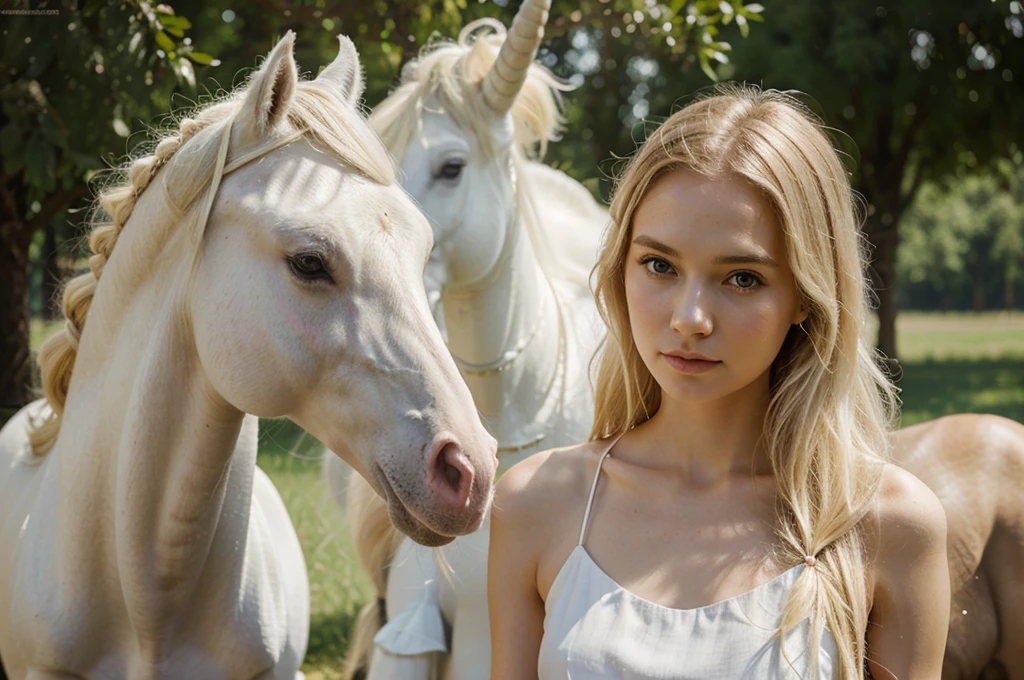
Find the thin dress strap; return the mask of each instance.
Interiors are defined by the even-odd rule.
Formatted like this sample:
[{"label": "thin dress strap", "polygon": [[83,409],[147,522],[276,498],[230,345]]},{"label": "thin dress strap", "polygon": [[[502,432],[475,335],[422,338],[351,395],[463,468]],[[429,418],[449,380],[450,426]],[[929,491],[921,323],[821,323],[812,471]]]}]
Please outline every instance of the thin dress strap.
[{"label": "thin dress strap", "polygon": [[591,488],[585,511],[579,539],[577,546],[582,546],[584,539],[600,474],[605,458],[610,454],[611,450],[624,433],[621,433],[612,440],[600,457]]}]

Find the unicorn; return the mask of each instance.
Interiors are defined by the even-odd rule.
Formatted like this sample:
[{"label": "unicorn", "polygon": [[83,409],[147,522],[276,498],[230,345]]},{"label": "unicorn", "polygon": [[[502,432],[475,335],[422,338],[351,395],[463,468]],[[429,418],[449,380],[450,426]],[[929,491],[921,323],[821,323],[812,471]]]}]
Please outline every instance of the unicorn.
[{"label": "unicorn", "polygon": [[[500,23],[484,19],[464,27],[456,44],[439,44],[405,67],[399,87],[371,114],[371,125],[400,163],[404,186],[430,218],[436,244],[426,271],[428,287],[440,301],[441,322],[447,333],[449,349],[472,393],[481,418],[498,443],[499,472],[542,449],[586,439],[594,409],[587,365],[604,332],[589,292],[588,277],[608,215],[582,184],[535,160],[559,134],[561,92],[568,88],[532,59],[542,37],[549,1],[524,1],[508,33]],[[362,483],[347,489],[344,464],[326,457],[325,474],[334,496],[349,498],[347,513],[358,551],[391,615],[407,613],[381,631],[370,667],[372,677],[406,677],[405,664],[423,664],[422,652],[446,648],[441,616],[424,602],[452,604],[443,615],[452,628],[452,666],[478,668],[466,677],[486,677],[489,671],[489,640],[480,641],[479,630],[488,631],[486,600],[487,528],[456,541],[444,553],[455,575],[451,584],[435,573],[432,555],[400,540]],[[365,663],[383,611],[376,600],[361,612],[348,662],[349,672]]]},{"label": "unicorn", "polygon": [[[438,300],[450,349],[487,426],[499,443],[499,473],[534,452],[588,439],[594,411],[586,367],[605,329],[595,324],[593,302],[586,284],[607,215],[581,184],[529,158],[557,136],[559,94],[566,88],[533,61],[550,3],[526,1],[508,33],[494,22],[476,22],[463,29],[457,43],[434,47],[406,66],[399,87],[373,112],[370,122],[404,170],[403,184],[428,215],[435,233],[435,249],[426,273],[428,293]],[[1024,624],[1002,624],[1020,619],[1024,575],[1011,567],[1024,561],[1024,498],[1009,490],[1024,477],[1024,426],[997,417],[958,415],[894,432],[893,457],[935,490],[949,515],[949,553],[954,592],[946,666],[973,680],[993,655],[1007,659],[1024,647]],[[453,570],[450,576],[432,554],[393,532],[381,507],[358,477],[348,478],[342,462],[328,455],[324,474],[335,498],[343,499],[358,554],[379,595],[360,612],[345,667],[346,678],[365,671],[367,679],[487,678],[490,671],[489,621],[486,603],[487,529],[457,540],[443,552]]]},{"label": "unicorn", "polygon": [[385,500],[393,525],[423,544],[440,545],[480,527],[492,492],[496,445],[479,422],[470,396],[431,316],[422,277],[433,240],[428,223],[396,183],[394,164],[356,108],[363,89],[358,54],[345,36],[336,59],[313,81],[299,82],[289,31],[242,89],[204,108],[127,169],[127,181],[105,192],[90,237],[90,271],[71,281],[63,298],[66,328],[42,347],[40,361],[46,398],[22,409],[0,432],[0,652],[8,676],[16,680],[50,678],[298,678],[310,627],[308,580],[298,540],[279,494],[256,465],[257,417],[289,417],[341,455]]}]

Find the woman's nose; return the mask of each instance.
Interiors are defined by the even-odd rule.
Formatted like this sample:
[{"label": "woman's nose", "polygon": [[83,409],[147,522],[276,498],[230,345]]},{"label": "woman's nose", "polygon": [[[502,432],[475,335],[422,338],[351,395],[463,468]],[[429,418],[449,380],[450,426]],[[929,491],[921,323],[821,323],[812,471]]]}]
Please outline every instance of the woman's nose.
[{"label": "woman's nose", "polygon": [[684,287],[675,307],[671,327],[679,334],[685,336],[695,335],[706,336],[710,335],[713,329],[713,319],[709,302],[709,296],[706,287],[696,282],[691,282]]}]

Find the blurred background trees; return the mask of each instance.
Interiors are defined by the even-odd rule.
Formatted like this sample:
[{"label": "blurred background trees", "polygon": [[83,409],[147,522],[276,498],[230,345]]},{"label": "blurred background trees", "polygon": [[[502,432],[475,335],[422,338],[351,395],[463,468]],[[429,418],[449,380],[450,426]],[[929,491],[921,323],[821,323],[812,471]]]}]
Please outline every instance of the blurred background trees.
[{"label": "blurred background trees", "polygon": [[[1019,111],[1024,110],[1024,9],[1019,1],[819,0],[555,0],[540,60],[578,88],[566,96],[564,140],[550,147],[547,161],[585,182],[598,195],[606,199],[611,176],[652,126],[718,79],[736,79],[794,91],[832,128],[864,204],[865,231],[873,249],[873,278],[879,301],[879,347],[894,358],[896,309],[980,309],[1019,305],[1024,298],[1022,152],[1018,145]],[[147,125],[160,125],[167,113],[237,85],[286,29],[297,31],[297,61],[311,77],[335,55],[337,32],[350,34],[360,51],[367,81],[366,102],[370,108],[386,95],[404,63],[432,40],[454,38],[467,22],[488,15],[509,24],[520,0],[255,0],[248,2],[177,0],[162,4],[131,0],[0,0],[3,49],[0,91],[0,407],[12,408],[30,399],[29,318],[52,313],[57,279],[74,267],[83,250],[77,237],[91,196],[108,170],[145,141]]]},{"label": "blurred background trees", "polygon": [[898,256],[901,306],[916,309],[1011,309],[1020,304],[1024,277],[1024,155],[1017,151],[1012,159],[1003,159],[991,168],[962,178],[952,177],[922,187],[918,199],[905,216]]}]

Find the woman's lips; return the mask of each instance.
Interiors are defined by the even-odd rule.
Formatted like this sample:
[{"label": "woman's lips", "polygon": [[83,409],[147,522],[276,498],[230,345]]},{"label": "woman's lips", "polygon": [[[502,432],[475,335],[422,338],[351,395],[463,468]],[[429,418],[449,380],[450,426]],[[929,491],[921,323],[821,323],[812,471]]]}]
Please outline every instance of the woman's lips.
[{"label": "woman's lips", "polygon": [[720,364],[721,361],[701,359],[688,359],[673,355],[667,354],[662,354],[668,363],[676,370],[682,373],[689,374],[700,374],[711,370]]}]

